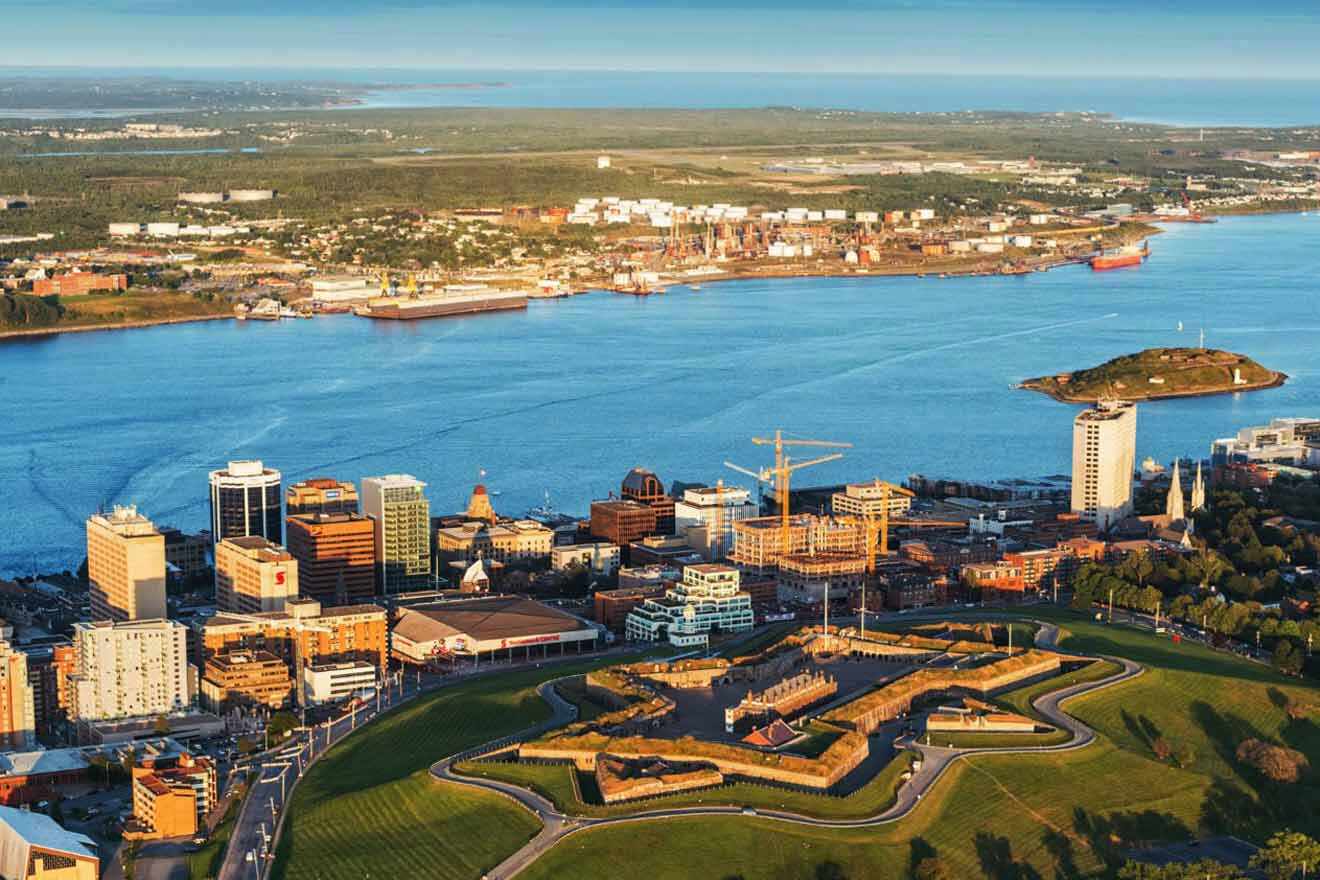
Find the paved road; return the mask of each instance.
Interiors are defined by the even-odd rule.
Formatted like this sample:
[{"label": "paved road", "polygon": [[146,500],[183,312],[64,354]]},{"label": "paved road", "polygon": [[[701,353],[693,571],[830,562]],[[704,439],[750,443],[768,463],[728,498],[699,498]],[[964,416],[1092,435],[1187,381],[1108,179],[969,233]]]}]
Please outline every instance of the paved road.
[{"label": "paved road", "polygon": [[185,843],[181,841],[155,841],[142,844],[138,851],[134,867],[134,880],[188,880],[189,872],[186,857]]},{"label": "paved road", "polygon": [[[496,663],[442,677],[393,676],[391,685],[355,712],[293,733],[285,743],[262,754],[249,763],[257,777],[241,808],[217,880],[262,880],[269,872],[283,824],[287,800],[310,765],[328,749],[357,728],[389,710],[421,694],[467,682],[473,678],[507,673],[512,670],[564,664],[633,653],[638,650],[637,646],[622,646],[589,654],[573,654],[515,663]],[[542,692],[557,714],[544,728],[567,723],[558,716],[563,707],[576,714],[576,708],[548,689]]]},{"label": "paved road", "polygon": [[[1061,709],[1062,704],[1080,694],[1094,692],[1134,678],[1145,671],[1139,664],[1124,658],[1105,657],[1122,666],[1122,670],[1106,679],[1069,686],[1037,698],[1032,704],[1043,717],[1071,734],[1070,740],[1053,746],[958,749],[929,746],[908,740],[899,742],[904,747],[921,752],[922,768],[900,787],[895,803],[875,816],[846,820],[826,820],[786,811],[760,809],[753,811],[737,807],[697,806],[649,811],[628,816],[604,818],[583,818],[564,815],[547,799],[534,792],[502,781],[456,775],[451,765],[477,755],[497,751],[517,739],[529,738],[550,727],[566,723],[575,717],[575,708],[561,700],[549,681],[538,690],[554,709],[553,721],[530,731],[436,762],[430,770],[435,778],[497,792],[521,804],[541,820],[543,828],[532,840],[485,875],[488,880],[508,880],[519,873],[565,837],[583,829],[623,823],[709,815],[746,815],[803,825],[826,828],[852,828],[874,826],[898,821],[907,815],[953,763],[972,754],[1054,752],[1083,748],[1096,738],[1093,730]],[[1057,651],[1058,626],[1042,622],[1036,636],[1036,646]]]}]

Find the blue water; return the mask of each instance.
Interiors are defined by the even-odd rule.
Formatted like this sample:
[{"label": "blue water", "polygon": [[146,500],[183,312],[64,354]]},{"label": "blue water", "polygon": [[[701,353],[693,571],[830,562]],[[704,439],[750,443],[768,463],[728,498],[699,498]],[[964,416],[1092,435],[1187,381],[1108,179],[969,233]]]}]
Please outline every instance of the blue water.
[{"label": "blue water", "polygon": [[[955,112],[969,109],[1035,112],[1096,111],[1129,120],[1193,126],[1287,126],[1320,124],[1317,82],[1305,80],[1224,79],[1165,79],[1145,77],[1078,78],[1046,76],[1005,76],[617,71],[451,70],[439,69],[143,68],[138,70],[79,68],[16,69],[0,67],[0,76],[25,75],[115,77],[150,75],[197,81],[330,82],[345,84],[505,84],[500,87],[368,91],[367,107],[579,107],[734,108],[784,106],[901,112]],[[34,116],[31,111],[3,111],[0,115]]]},{"label": "blue water", "polygon": [[802,484],[881,477],[899,482],[912,472],[970,478],[1032,477],[1069,471],[1072,407],[1009,386],[1026,377],[1084,366],[1152,345],[1193,345],[1202,326],[1208,345],[1242,351],[1293,376],[1283,388],[1246,394],[1148,403],[1139,409],[1138,457],[1205,456],[1212,439],[1277,416],[1320,416],[1320,216],[1283,215],[1168,228],[1144,268],[1101,273],[1079,266],[1022,277],[953,279],[877,278],[754,280],[681,288],[645,299],[606,293],[533,303],[526,312],[404,323],[370,321],[349,315],[280,323],[222,322],[57,336],[0,344],[0,575],[76,565],[82,555],[83,519],[100,504],[135,502],[159,522],[197,529],[206,523],[207,471],[232,458],[259,457],[294,479],[324,474],[357,481],[364,475],[403,471],[427,480],[434,512],[459,510],[483,467],[501,513],[520,514],[549,491],[559,509],[584,513],[591,498],[605,496],[634,464],[654,468],[665,481],[739,478],[721,464],[762,465],[766,453],[749,439],[779,427],[804,435],[854,442],[845,460],[803,472]]}]

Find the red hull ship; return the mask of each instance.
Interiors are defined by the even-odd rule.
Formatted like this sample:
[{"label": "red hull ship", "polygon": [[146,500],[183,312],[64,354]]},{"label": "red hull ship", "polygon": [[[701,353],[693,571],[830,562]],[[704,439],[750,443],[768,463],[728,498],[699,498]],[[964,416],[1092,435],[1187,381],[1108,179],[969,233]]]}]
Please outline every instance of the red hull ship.
[{"label": "red hull ship", "polygon": [[1149,255],[1149,249],[1138,249],[1134,247],[1125,247],[1117,251],[1100,254],[1091,258],[1090,265],[1093,270],[1102,271],[1140,265],[1144,258]]}]

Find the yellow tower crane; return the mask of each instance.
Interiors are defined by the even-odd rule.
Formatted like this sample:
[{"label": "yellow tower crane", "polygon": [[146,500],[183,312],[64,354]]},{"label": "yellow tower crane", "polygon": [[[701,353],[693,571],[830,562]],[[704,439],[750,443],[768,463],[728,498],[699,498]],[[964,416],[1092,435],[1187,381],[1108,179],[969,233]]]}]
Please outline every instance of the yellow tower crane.
[{"label": "yellow tower crane", "polygon": [[842,453],[832,453],[805,461],[793,463],[785,453],[785,447],[798,446],[837,448],[852,448],[852,443],[809,439],[784,439],[782,430],[776,430],[773,438],[753,437],[752,442],[756,445],[773,445],[775,452],[775,463],[773,467],[754,471],[726,462],[726,466],[768,484],[777,491],[780,520],[780,551],[785,554],[791,551],[790,526],[790,479],[793,472],[811,466],[841,459]]},{"label": "yellow tower crane", "polygon": [[905,517],[895,518],[890,516],[890,500],[895,495],[913,498],[916,494],[903,487],[876,479],[873,485],[880,490],[881,502],[878,516],[869,505],[861,517],[851,516],[836,517],[840,522],[860,524],[864,531],[865,539],[866,576],[863,580],[861,618],[861,633],[865,638],[865,589],[867,581],[874,577],[876,570],[877,547],[880,555],[887,558],[889,551],[889,530],[891,526],[900,527],[967,528],[967,522],[911,518]]}]

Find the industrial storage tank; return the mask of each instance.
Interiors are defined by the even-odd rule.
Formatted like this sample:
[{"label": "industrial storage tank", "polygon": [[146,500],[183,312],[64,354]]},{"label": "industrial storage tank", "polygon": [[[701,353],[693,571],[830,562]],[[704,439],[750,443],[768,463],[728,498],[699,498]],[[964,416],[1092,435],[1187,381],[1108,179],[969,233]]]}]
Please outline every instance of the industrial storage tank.
[{"label": "industrial storage tank", "polygon": [[222,192],[199,192],[180,192],[178,195],[178,201],[192,204],[215,204],[222,203],[225,199],[225,194]]},{"label": "industrial storage tank", "polygon": [[275,191],[271,189],[240,189],[229,191],[228,195],[229,201],[242,202],[251,202],[269,200],[275,198]]}]

